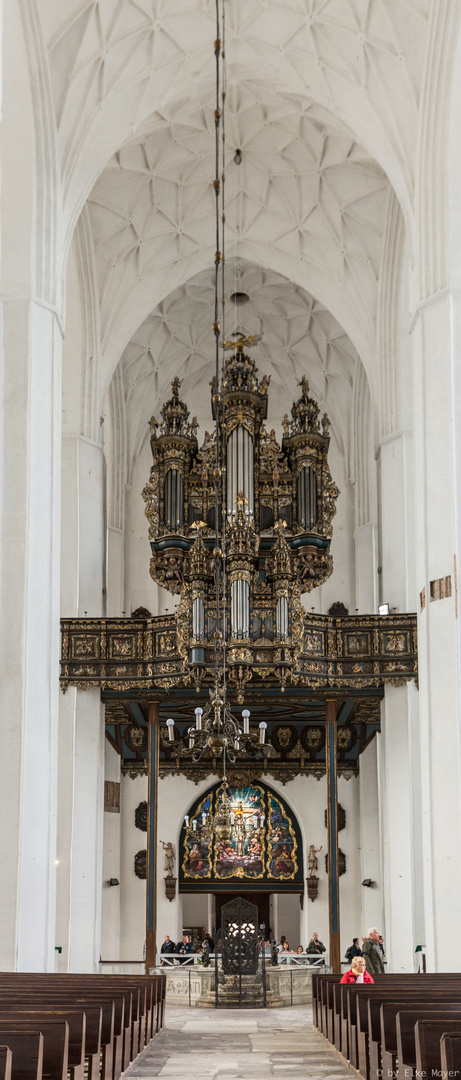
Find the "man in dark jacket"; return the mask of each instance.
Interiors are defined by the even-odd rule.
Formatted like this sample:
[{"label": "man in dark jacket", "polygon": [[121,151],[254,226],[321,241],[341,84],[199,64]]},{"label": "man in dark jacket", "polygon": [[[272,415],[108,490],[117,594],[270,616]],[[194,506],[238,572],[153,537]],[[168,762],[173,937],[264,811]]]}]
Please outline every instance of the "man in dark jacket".
[{"label": "man in dark jacket", "polygon": [[322,942],[318,938],[317,932],[313,932],[312,938],[310,940],[306,950],[306,954],[313,954],[320,955],[326,951],[326,948]]},{"label": "man in dark jacket", "polygon": [[[171,954],[175,952],[175,943],[170,938],[168,934],[167,934],[163,943],[161,947],[161,954]],[[164,964],[164,960],[160,963]]]},{"label": "man in dark jacket", "polygon": [[359,938],[355,937],[353,941],[352,945],[347,948],[345,955],[346,959],[351,962],[353,958],[358,956],[362,956],[362,952],[359,946]]},{"label": "man in dark jacket", "polygon": [[379,933],[377,928],[370,928],[362,946],[362,954],[365,959],[367,970],[371,975],[378,974],[383,974],[385,970],[383,962],[382,953],[379,944]]},{"label": "man in dark jacket", "polygon": [[174,952],[182,957],[179,962],[182,964],[186,962],[185,958],[186,954],[192,953],[192,946],[189,940],[189,936],[183,933],[182,941],[177,943]]}]

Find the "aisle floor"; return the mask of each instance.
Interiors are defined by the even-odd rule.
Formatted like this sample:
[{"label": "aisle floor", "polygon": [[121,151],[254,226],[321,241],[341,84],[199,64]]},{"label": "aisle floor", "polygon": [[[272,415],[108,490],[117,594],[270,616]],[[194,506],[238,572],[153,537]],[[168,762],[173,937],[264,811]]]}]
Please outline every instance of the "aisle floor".
[{"label": "aisle floor", "polygon": [[157,1077],[173,1080],[264,1080],[296,1078],[300,1080],[349,1080],[356,1075],[342,1061],[312,1025],[312,1009],[309,1005],[289,1008],[236,1011],[232,1010],[192,1009],[176,1007],[167,1007],[165,1028],[134,1066],[127,1073],[127,1080],[147,1080]]}]

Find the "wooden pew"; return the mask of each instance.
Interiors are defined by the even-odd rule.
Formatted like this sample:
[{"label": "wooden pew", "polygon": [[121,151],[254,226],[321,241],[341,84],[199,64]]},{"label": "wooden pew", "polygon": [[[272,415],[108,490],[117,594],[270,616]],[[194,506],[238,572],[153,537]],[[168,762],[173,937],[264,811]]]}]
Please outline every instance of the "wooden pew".
[{"label": "wooden pew", "polygon": [[9,1047],[0,1045],[0,1080],[11,1080],[11,1067],[12,1055]]},{"label": "wooden pew", "polygon": [[[13,1010],[19,1015],[20,1011],[28,1012],[32,1009],[41,1015],[46,1014],[50,1005],[55,1013],[57,1009],[64,1015],[64,1009],[68,1013],[71,1032],[71,1043],[74,1038],[74,1026],[78,1021],[71,1020],[71,1015],[85,1013],[86,1021],[86,1042],[85,1055],[87,1059],[88,1080],[100,1075],[101,1080],[112,1080],[115,1062],[119,1076],[123,1070],[122,1066],[121,1041],[117,1044],[115,1024],[115,1001],[111,998],[101,1000],[102,995],[86,996],[77,1001],[66,993],[58,991],[40,991],[35,988],[24,990],[21,994],[16,986],[9,993],[0,987],[0,1018],[7,1017]],[[124,1007],[124,997],[118,999],[120,1014]],[[82,1037],[77,1032],[75,1039]]]},{"label": "wooden pew", "polygon": [[77,1069],[76,1076],[80,1075],[81,1068],[85,1070],[88,1080],[94,1080],[100,1076],[102,1012],[101,1004],[86,1001],[82,1003],[69,1001],[61,994],[43,994],[32,991],[26,998],[16,993],[9,995],[9,1001],[4,1000],[0,990],[0,1022],[9,1022],[12,1016],[23,1017],[32,1011],[32,1016],[46,1020],[59,1013],[61,1019],[65,1019],[69,1026],[69,1067]]},{"label": "wooden pew", "polygon": [[42,1080],[43,1064],[43,1035],[38,1031],[26,1033],[12,1029],[3,1033],[2,1038],[11,1055],[12,1067],[14,1080]]},{"label": "wooden pew", "polygon": [[451,1077],[461,1076],[461,1033],[457,1034],[450,1034],[444,1033],[440,1041],[441,1055],[441,1067],[442,1073],[447,1077]]},{"label": "wooden pew", "polygon": [[40,1001],[45,1009],[48,1002],[55,1007],[78,1005],[89,1010],[94,1021],[95,1015],[93,1010],[99,1006],[102,1010],[99,1049],[94,1038],[89,1051],[88,1041],[91,1031],[87,1032],[87,1066],[88,1080],[99,1077],[99,1054],[101,1063],[101,1080],[116,1080],[163,1026],[164,1016],[166,977],[162,975],[151,976],[59,975],[42,973],[24,974],[0,973],[0,1016],[3,1002],[7,1001],[26,1008]]},{"label": "wooden pew", "polygon": [[417,1007],[410,1001],[406,1004],[390,1003],[381,1005],[381,1026],[382,1064],[385,1074],[388,1069],[397,1076],[397,1062],[398,1060],[400,1076],[405,1076],[405,1068],[408,1062],[413,1061],[412,1068],[416,1068],[415,1025],[417,1020],[443,1017],[461,1019],[461,996],[459,1002],[442,1002],[438,1000],[426,1001]]},{"label": "wooden pew", "polygon": [[415,1027],[416,1051],[416,1067],[420,1076],[435,1077],[441,1072],[441,1040],[444,1034],[461,1034],[461,1021],[444,1019],[438,1020],[417,1020]]},{"label": "wooden pew", "polygon": [[432,991],[440,995],[446,993],[446,1000],[453,1001],[453,996],[461,986],[461,980],[458,974],[421,976],[403,975],[394,976],[382,975],[376,977],[374,985],[342,984],[341,989],[342,1007],[342,1034],[340,1051],[364,1077],[375,1077],[377,1069],[381,1069],[381,1039],[380,1006],[383,1001],[393,1001],[402,1000],[406,1003],[413,998],[424,1003]]},{"label": "wooden pew", "polygon": [[[105,1029],[110,1028],[113,1008],[118,1004],[118,1015],[120,1022],[124,1024],[123,1030],[113,1036],[112,1055],[118,1076],[139,1053],[139,1027],[137,1015],[134,1026],[132,1020],[132,1003],[134,994],[133,989],[118,985],[118,998],[110,986],[95,985],[96,976],[59,976],[38,974],[23,976],[0,976],[0,1006],[6,995],[11,1001],[13,993],[15,1002],[19,997],[23,1000],[38,998],[46,1003],[46,1000],[79,1004],[81,1007],[102,1008],[105,1019]],[[92,1030],[87,1035],[93,1044],[97,1041],[93,1023]],[[110,1057],[111,1049],[103,1045],[102,1050],[103,1057]],[[92,1053],[98,1053],[95,1047]]]},{"label": "wooden pew", "polygon": [[[39,1030],[43,1037],[43,1048],[42,1067],[44,1075],[51,1077],[55,1080],[67,1080],[68,1068],[72,1080],[83,1080],[83,1070],[73,1070],[68,1061],[69,1041],[69,1028],[67,1022],[59,1019],[31,1017],[27,1020],[15,1015],[10,1021],[0,1021],[0,1039],[8,1041],[8,1033],[14,1025],[14,1031],[27,1035]],[[13,1076],[16,1080],[17,1068],[16,1054],[14,1054],[12,1064]]]},{"label": "wooden pew", "polygon": [[[404,1008],[410,1004],[416,1011],[424,1009],[426,1002],[434,999],[443,1004],[452,1003],[456,992],[456,987],[451,991],[445,989],[446,984],[442,982],[442,988],[434,984],[425,991],[415,992],[408,986],[398,990],[394,989],[386,991],[379,989],[379,993],[375,995],[367,995],[368,1001],[368,1038],[369,1076],[373,1078],[382,1067],[382,1042],[381,1019],[381,1008],[384,1004],[393,1003]],[[461,983],[459,983],[458,992],[461,1001]],[[389,1033],[389,1047],[391,1046]]]}]

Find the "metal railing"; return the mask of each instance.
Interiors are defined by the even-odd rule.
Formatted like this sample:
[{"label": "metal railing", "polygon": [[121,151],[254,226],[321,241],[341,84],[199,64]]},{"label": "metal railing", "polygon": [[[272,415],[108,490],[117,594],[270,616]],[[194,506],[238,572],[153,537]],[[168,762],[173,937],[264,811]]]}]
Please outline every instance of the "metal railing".
[{"label": "metal railing", "polygon": [[[166,967],[175,968],[187,966],[190,967],[203,967],[202,957],[200,953],[186,954],[164,953],[157,953],[156,967]],[[304,953],[287,953],[277,952],[278,965],[285,965],[319,967],[328,966],[327,957],[313,954]],[[210,955],[210,966],[214,966],[215,960],[215,956],[212,952]],[[271,957],[270,953],[266,953],[265,959],[267,963],[271,963]]]}]

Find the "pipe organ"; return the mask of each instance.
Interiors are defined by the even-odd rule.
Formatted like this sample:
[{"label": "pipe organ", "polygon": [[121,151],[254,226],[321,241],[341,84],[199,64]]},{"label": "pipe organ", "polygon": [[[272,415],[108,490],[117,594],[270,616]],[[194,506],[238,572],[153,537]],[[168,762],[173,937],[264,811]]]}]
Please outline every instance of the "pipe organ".
[{"label": "pipe organ", "polygon": [[[300,380],[301,394],[283,420],[283,438],[280,446],[273,431],[266,430],[269,376],[259,379],[255,363],[247,351],[250,342],[241,338],[225,358],[219,387],[212,379],[211,407],[216,429],[198,445],[196,418],[189,422],[189,410],[179,396],[179,379],[172,380],[172,396],[162,407],[160,424],[153,416],[150,423],[153,464],[144,492],[151,550],[150,574],[156,582],[181,598],[178,614],[178,634],[183,655],[198,686],[209,677],[217,637],[225,643],[230,681],[238,669],[240,681],[249,677],[254,650],[268,659],[283,685],[290,675],[300,643],[302,620],[301,594],[321,584],[333,572],[330,545],[338,491],[328,467],[329,421],[326,413],[319,422],[319,406],[310,396],[307,378]],[[216,539],[216,485],[218,483],[218,534]]]}]

